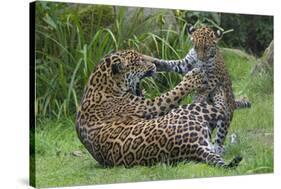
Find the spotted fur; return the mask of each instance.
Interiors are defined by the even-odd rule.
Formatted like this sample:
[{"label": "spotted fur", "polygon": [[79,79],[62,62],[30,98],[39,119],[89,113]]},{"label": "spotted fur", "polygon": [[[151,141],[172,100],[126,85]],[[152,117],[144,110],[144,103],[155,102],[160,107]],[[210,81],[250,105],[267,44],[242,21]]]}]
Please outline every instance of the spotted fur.
[{"label": "spotted fur", "polygon": [[147,99],[137,94],[138,88],[138,84],[142,78],[150,76],[156,71],[155,65],[145,56],[134,51],[128,50],[114,53],[105,57],[90,76],[89,81],[85,89],[77,115],[76,129],[79,139],[97,162],[104,166],[124,165],[126,167],[130,167],[134,165],[153,165],[158,162],[171,163],[176,163],[180,161],[194,160],[198,160],[212,165],[226,167],[236,167],[241,160],[239,156],[228,164],[226,164],[221,156],[212,151],[212,147],[209,128],[210,124],[225,123],[226,117],[226,113],[224,92],[219,86],[213,94],[214,105],[210,105],[206,103],[193,103],[189,105],[179,106],[179,101],[186,95],[192,91],[206,88],[204,75],[197,67],[185,75],[180,83],[172,90],[165,93],[160,96],[153,99]]},{"label": "spotted fur", "polygon": [[[209,95],[212,93],[219,82],[224,81],[223,86],[227,97],[226,99],[226,103],[229,109],[229,117],[227,123],[220,127],[217,131],[215,142],[215,148],[218,153],[223,153],[223,144],[228,131],[228,128],[232,119],[233,115],[235,109],[244,108],[248,108],[252,105],[247,99],[239,100],[235,99],[232,88],[232,83],[228,72],[223,60],[223,58],[217,45],[218,42],[222,36],[222,31],[219,30],[215,31],[208,27],[202,27],[197,29],[191,26],[188,29],[193,46],[191,50],[183,60],[172,60],[168,61],[154,58],[154,63],[157,67],[157,71],[176,71],[180,73],[185,73],[191,70],[195,67],[199,67],[203,69],[206,73],[208,78],[208,89],[206,90],[199,91],[198,94],[194,100],[194,102],[200,102],[207,101],[212,104],[212,100]],[[211,126],[211,130],[215,128],[215,126]]]}]

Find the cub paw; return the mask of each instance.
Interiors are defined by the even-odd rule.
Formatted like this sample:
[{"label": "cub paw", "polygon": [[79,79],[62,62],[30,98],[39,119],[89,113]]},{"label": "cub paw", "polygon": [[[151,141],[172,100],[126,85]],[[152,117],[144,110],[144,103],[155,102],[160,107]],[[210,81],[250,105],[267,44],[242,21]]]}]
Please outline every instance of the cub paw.
[{"label": "cub paw", "polygon": [[251,107],[251,103],[247,97],[243,96],[243,97],[238,98],[240,99],[235,99],[236,107],[237,109],[244,108],[250,108]]}]

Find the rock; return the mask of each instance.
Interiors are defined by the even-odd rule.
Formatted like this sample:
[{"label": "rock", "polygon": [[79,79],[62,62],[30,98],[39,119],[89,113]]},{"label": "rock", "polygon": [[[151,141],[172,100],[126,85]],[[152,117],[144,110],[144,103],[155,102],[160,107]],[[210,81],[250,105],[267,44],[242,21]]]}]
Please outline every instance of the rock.
[{"label": "rock", "polygon": [[264,52],[262,57],[258,60],[259,63],[253,68],[252,73],[253,74],[255,74],[262,71],[267,71],[273,68],[274,54],[274,44],[273,39],[267,48]]},{"label": "rock", "polygon": [[[167,29],[172,26],[176,31],[180,31],[179,30],[175,15],[174,16],[173,10],[166,9],[152,8],[147,8],[141,9],[138,7],[126,7],[125,18],[126,20],[127,18],[126,22],[130,21],[130,20],[137,11],[139,11],[143,10],[143,11],[138,18],[142,18],[144,20],[148,19],[150,17],[154,16],[158,19],[154,20],[155,24],[151,26],[154,26],[154,28],[149,28],[150,31],[154,31],[152,32],[155,33],[159,32],[159,29]],[[114,11],[117,12],[121,7],[115,6],[117,7],[113,7],[117,10]],[[161,28],[160,26],[161,24]]]}]

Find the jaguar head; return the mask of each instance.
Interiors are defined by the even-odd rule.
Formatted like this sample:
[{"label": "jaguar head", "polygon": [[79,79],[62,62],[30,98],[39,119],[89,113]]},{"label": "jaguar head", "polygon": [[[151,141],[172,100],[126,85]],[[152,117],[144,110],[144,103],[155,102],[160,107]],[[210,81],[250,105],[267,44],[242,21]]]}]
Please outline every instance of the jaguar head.
[{"label": "jaguar head", "polygon": [[201,61],[205,62],[211,58],[215,57],[217,48],[217,45],[218,41],[222,38],[223,32],[220,30],[214,30],[210,27],[206,27],[196,28],[192,26],[189,26],[188,29],[187,29],[191,39],[193,47],[195,50],[197,54],[198,59]]},{"label": "jaguar head", "polygon": [[112,60],[111,71],[113,79],[122,89],[130,92],[134,94],[134,95],[141,96],[142,94],[140,87],[140,82],[143,78],[152,76],[156,71],[156,66],[152,63],[152,59],[149,57],[141,54],[133,50],[128,50],[124,51],[120,51],[116,53],[112,56]]}]

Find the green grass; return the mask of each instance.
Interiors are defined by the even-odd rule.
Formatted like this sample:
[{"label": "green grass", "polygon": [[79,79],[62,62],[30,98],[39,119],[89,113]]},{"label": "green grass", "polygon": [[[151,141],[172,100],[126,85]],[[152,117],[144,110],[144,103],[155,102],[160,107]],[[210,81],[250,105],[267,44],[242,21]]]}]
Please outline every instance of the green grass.
[{"label": "green grass", "polygon": [[[243,160],[237,169],[229,170],[209,166],[205,164],[195,162],[181,163],[176,166],[161,164],[151,167],[136,166],[132,168],[127,169],[123,167],[105,168],[100,167],[81,144],[76,135],[74,123],[74,117],[65,117],[58,119],[38,119],[35,138],[36,186],[41,187],[78,185],[89,184],[98,184],[128,182],[161,180],[221,176],[243,175],[261,173],[273,173],[273,86],[272,73],[265,73],[254,76],[250,75],[250,71],[255,63],[255,58],[248,58],[233,52],[224,50],[224,57],[231,75],[236,96],[246,96],[252,101],[252,109],[236,110],[226,142],[226,150],[225,159],[228,161],[238,154],[243,155]],[[238,144],[230,144],[229,137],[234,132],[238,137]],[[147,96],[155,96],[154,90],[149,91],[147,88]],[[154,82],[150,78],[147,83]],[[78,150],[79,156],[74,155]]]}]

